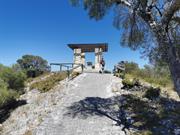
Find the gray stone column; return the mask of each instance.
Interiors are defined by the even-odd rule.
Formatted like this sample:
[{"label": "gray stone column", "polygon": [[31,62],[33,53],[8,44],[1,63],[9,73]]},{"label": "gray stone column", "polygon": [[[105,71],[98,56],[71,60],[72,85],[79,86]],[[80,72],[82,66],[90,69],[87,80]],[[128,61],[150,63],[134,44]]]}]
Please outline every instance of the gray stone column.
[{"label": "gray stone column", "polygon": [[101,68],[100,62],[102,58],[102,48],[95,48],[95,70],[98,70],[98,72]]}]

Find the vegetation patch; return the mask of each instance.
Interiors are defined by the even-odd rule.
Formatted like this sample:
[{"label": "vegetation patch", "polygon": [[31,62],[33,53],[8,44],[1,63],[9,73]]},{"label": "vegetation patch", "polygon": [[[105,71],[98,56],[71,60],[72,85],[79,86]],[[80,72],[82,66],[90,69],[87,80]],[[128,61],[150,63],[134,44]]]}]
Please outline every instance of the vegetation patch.
[{"label": "vegetation patch", "polygon": [[26,79],[26,75],[21,71],[17,71],[12,68],[1,65],[0,66],[0,108],[1,108],[10,102],[15,100],[20,94],[24,93],[24,87],[25,87],[24,83]]},{"label": "vegetation patch", "polygon": [[154,134],[156,135],[164,134],[162,135],[169,134],[174,134],[175,129],[178,129],[180,126],[180,121],[179,123],[180,115],[180,110],[179,112],[180,103],[174,100],[162,97],[159,97],[159,100],[144,100],[144,98],[142,97],[138,97],[135,95],[131,94],[129,95],[124,95],[124,96],[126,99],[126,101],[122,107],[123,110],[128,113],[128,116],[130,116],[133,122],[131,124],[130,122],[130,127],[134,128],[138,132],[136,132],[132,135],[150,135]]},{"label": "vegetation patch", "polygon": [[145,97],[152,100],[158,98],[160,95],[160,88],[155,88],[151,87],[149,88],[148,88],[144,96]]},{"label": "vegetation patch", "polygon": [[25,55],[23,56],[22,57],[22,58],[17,60],[17,64],[13,66],[17,67],[16,68],[16,69],[23,70],[26,74],[28,78],[34,78],[43,74],[47,72],[49,72],[50,68],[48,65],[48,64],[47,60],[46,60],[39,56],[29,55]]},{"label": "vegetation patch", "polygon": [[82,73],[78,72],[72,72],[71,77],[73,79],[80,75]]},{"label": "vegetation patch", "polygon": [[24,135],[33,135],[32,131],[30,130],[29,130],[25,132]]},{"label": "vegetation patch", "polygon": [[124,89],[129,89],[127,90],[131,89],[136,86],[139,87],[141,85],[138,79],[134,78],[135,79],[130,79],[126,78],[122,80],[123,88]]},{"label": "vegetation patch", "polygon": [[46,92],[50,90],[61,81],[65,79],[67,77],[67,73],[65,72],[62,72],[58,73],[53,73],[55,74],[48,77],[44,80],[33,83],[30,87],[30,89],[37,89],[41,92]]},{"label": "vegetation patch", "polygon": [[167,66],[156,65],[154,66],[146,65],[142,68],[139,68],[138,64],[133,62],[126,62],[125,65],[125,78],[136,78],[145,82],[147,82],[156,86],[163,87],[170,87],[172,90],[173,84],[170,76],[170,72]]}]

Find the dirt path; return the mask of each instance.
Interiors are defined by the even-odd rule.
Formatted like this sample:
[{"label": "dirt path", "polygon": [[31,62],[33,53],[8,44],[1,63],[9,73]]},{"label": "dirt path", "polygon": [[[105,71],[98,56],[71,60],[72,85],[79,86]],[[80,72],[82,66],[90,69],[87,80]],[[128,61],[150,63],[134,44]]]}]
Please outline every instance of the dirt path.
[{"label": "dirt path", "polygon": [[121,98],[117,98],[113,95],[112,91],[120,89],[122,84],[120,82],[121,80],[109,74],[87,73],[83,73],[77,77],[73,80],[68,82],[64,81],[60,82],[54,89],[50,91],[45,93],[41,93],[37,90],[32,90],[21,96],[20,101],[26,101],[26,103],[16,109],[11,113],[6,121],[1,125],[0,130],[0,134],[5,135],[123,135],[126,133],[122,129],[121,121],[118,121],[119,117],[119,105],[116,105],[121,102]]},{"label": "dirt path", "polygon": [[81,78],[74,81],[69,84],[65,91],[67,92],[66,94],[63,98],[60,105],[47,117],[39,127],[34,130],[33,134],[40,135],[124,135],[124,131],[123,133],[121,126],[116,126],[114,121],[105,114],[97,109],[98,107],[99,102],[102,102],[101,106],[102,104],[103,106],[103,99],[110,97],[110,87],[112,79],[112,75],[106,75],[91,73],[86,73],[82,75],[81,74]]}]

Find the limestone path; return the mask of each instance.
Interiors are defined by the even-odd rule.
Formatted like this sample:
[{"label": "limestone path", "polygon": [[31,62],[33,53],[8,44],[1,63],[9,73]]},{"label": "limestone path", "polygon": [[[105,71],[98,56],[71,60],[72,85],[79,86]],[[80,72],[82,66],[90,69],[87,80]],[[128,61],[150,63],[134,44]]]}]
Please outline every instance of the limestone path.
[{"label": "limestone path", "polygon": [[[106,99],[111,97],[111,84],[113,76],[109,74],[85,73],[79,76],[79,78],[74,80],[75,81],[70,82],[65,90],[66,94],[64,96],[59,102],[59,104],[45,119],[33,132],[33,134],[38,135],[122,135],[126,134],[122,131],[122,126],[117,126],[115,122],[112,119],[114,118],[109,118],[107,114],[103,112],[103,105],[108,103]],[[101,111],[97,108],[102,108]]]}]

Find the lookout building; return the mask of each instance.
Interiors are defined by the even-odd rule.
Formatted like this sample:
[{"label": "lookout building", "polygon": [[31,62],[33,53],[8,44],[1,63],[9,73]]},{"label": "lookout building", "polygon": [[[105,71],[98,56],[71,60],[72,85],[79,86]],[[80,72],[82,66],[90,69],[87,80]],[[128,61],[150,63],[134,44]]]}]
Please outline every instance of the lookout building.
[{"label": "lookout building", "polygon": [[94,52],[95,54],[95,59],[94,70],[95,70],[99,71],[101,67],[100,62],[103,56],[103,53],[108,51],[108,44],[106,43],[97,43],[95,44],[68,44],[69,48],[71,48],[73,50],[74,54],[74,64],[83,64],[86,68],[86,62],[85,53],[90,52]]}]

